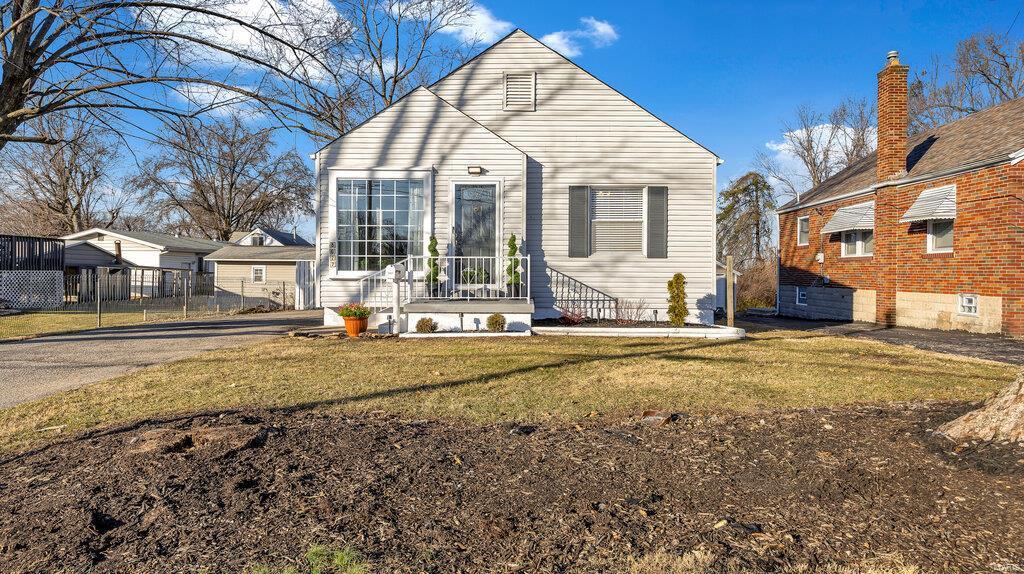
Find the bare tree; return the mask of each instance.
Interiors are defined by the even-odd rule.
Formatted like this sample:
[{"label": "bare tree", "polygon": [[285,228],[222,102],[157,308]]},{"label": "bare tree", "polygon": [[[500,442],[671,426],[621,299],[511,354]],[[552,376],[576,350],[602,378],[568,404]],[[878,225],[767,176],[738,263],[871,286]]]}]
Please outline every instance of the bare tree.
[{"label": "bare tree", "polygon": [[471,16],[474,5],[471,0],[345,0],[342,12],[354,24],[352,52],[347,60],[349,69],[367,95],[365,99],[373,112],[389,105],[418,84],[429,80],[446,71],[455,63],[461,62],[471,45],[438,41],[438,34],[461,24]]},{"label": "bare tree", "polygon": [[238,116],[227,119],[204,123],[183,121],[166,124],[168,143],[156,157],[144,162],[134,182],[142,190],[152,195],[168,219],[168,225],[177,230],[201,235],[212,239],[227,240],[233,231],[247,230],[260,223],[278,226],[312,212],[312,199],[315,189],[313,176],[299,155],[293,150],[280,154],[275,153],[271,128],[251,129]]},{"label": "bare tree", "polygon": [[0,151],[0,197],[10,215],[3,218],[11,231],[47,235],[63,235],[94,227],[107,227],[140,218],[139,196],[112,176],[123,152],[120,140],[108,130],[90,122],[83,109],[70,112],[50,114],[29,121],[29,135],[42,134],[57,135],[61,143],[44,145],[16,143]]},{"label": "bare tree", "polygon": [[[325,99],[337,95],[299,71],[315,67],[322,70],[329,67],[318,58],[327,34],[311,35],[300,32],[314,29],[309,20],[323,21],[325,15],[288,9],[276,0],[265,0],[258,14],[239,18],[237,0],[85,0],[68,3],[64,0],[8,0],[0,5],[0,51],[3,57],[3,75],[0,81],[0,148],[12,141],[55,143],[61,141],[58,133],[18,133],[26,121],[61,111],[87,109],[99,122],[124,122],[124,111],[154,114],[164,119],[188,117],[204,111],[175,106],[173,95],[190,95],[197,88],[223,90],[261,105],[285,124],[312,132],[316,129],[286,118],[305,116],[310,110],[291,99],[280,98],[282,85],[296,85]],[[211,73],[211,63],[219,60],[234,65],[220,75]]]},{"label": "bare tree", "polygon": [[919,133],[1000,103],[1024,97],[1024,40],[1016,41],[1005,35],[979,32],[959,42],[952,61],[934,56],[930,66],[918,72],[910,85],[911,132]]},{"label": "bare tree", "polygon": [[[783,141],[775,146],[774,153],[759,151],[755,156],[755,168],[774,180],[781,198],[799,197],[802,193],[817,186],[830,177],[873,151],[876,144],[876,129],[873,124],[875,109],[867,100],[848,99],[837,106],[827,115],[805,105],[797,108],[794,120],[783,121]],[[781,161],[779,155],[792,161]]]}]

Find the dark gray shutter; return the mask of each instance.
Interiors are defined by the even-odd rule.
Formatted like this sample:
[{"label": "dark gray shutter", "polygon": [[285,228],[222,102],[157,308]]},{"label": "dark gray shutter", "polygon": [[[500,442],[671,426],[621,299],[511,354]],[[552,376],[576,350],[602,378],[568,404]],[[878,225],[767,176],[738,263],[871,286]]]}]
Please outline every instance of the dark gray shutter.
[{"label": "dark gray shutter", "polygon": [[667,217],[667,198],[668,188],[664,186],[649,186],[647,193],[647,258],[667,258],[667,236],[668,232]]},{"label": "dark gray shutter", "polygon": [[569,238],[568,257],[590,257],[590,236],[589,232],[590,216],[589,186],[569,186]]}]

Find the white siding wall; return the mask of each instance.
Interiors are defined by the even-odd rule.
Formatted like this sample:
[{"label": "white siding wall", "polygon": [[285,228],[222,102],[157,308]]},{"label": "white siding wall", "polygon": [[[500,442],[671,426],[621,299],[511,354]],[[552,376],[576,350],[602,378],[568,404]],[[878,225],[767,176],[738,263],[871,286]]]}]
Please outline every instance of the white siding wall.
[{"label": "white siding wall", "polygon": [[320,302],[323,307],[337,306],[357,298],[358,280],[331,279],[329,265],[329,246],[334,237],[330,222],[330,211],[334,205],[328,196],[331,170],[356,171],[374,169],[380,171],[428,168],[433,170],[433,229],[428,225],[426,232],[437,235],[440,253],[445,253],[450,233],[449,195],[452,180],[471,181],[466,169],[471,165],[479,165],[488,170],[483,179],[501,179],[503,192],[501,237],[503,244],[511,233],[522,236],[523,171],[524,155],[519,151],[422,87],[320,152],[320,202],[317,243]]},{"label": "white siding wall", "polygon": [[[522,32],[518,32],[430,88],[436,93],[529,155],[527,182],[527,250],[534,258],[533,295],[539,310],[553,304],[540,262],[618,297],[643,298],[654,308],[667,309],[665,284],[676,271],[686,275],[689,307],[705,321],[712,320],[715,289],[715,156]],[[668,185],[669,231],[668,259],[647,259],[640,255],[604,254],[583,258],[568,258],[568,186],[602,184],[641,185]],[[511,112],[502,110],[502,80],[505,71],[535,71],[537,102],[535,112]]]},{"label": "white siding wall", "polygon": [[115,242],[120,241],[122,257],[128,262],[137,266],[152,267],[156,267],[160,266],[160,250],[125,240],[121,240],[111,236],[105,235],[100,238],[89,239],[88,243],[92,244],[106,251],[116,254],[116,247]]}]

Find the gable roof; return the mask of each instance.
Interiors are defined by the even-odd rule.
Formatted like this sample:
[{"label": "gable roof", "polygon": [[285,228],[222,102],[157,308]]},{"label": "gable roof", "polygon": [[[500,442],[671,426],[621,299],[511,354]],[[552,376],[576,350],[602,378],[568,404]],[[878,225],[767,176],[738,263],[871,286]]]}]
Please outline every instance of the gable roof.
[{"label": "gable roof", "polygon": [[94,228],[65,236],[61,238],[67,240],[85,239],[92,235],[110,235],[162,250],[186,251],[200,253],[210,253],[225,245],[221,242],[212,240],[177,236],[169,234],[151,232],[118,230],[98,228]]},{"label": "gable roof", "polygon": [[519,27],[511,32],[454,69],[450,72],[430,85],[431,89],[448,78],[471,64],[476,60],[518,34],[522,35],[548,50],[583,73],[626,100],[631,104],[658,121],[682,137],[708,152],[718,160],[719,164],[724,163],[722,159],[708,148],[659,117],[635,101],[570,59]]},{"label": "gable roof", "polygon": [[[983,110],[910,138],[908,143],[907,174],[902,179],[924,180],[953,170],[984,166],[1011,160],[1011,155],[1024,148],[1024,97]],[[876,173],[877,154],[873,153],[856,162],[801,196],[800,201],[792,200],[780,208],[780,212],[843,197],[860,191],[871,192],[877,184]]]},{"label": "gable roof", "polygon": [[255,226],[252,230],[246,231],[233,231],[229,237],[229,243],[236,243],[255,232],[259,231],[275,240],[283,245],[300,246],[311,246],[312,244],[297,234],[274,228],[265,226]]},{"label": "gable roof", "polygon": [[429,87],[421,86],[404,95],[389,106],[384,108],[318,149],[318,153],[357,129],[418,90],[423,89],[430,93],[505,142],[525,155],[525,152],[485,126],[477,120],[435,93],[433,89],[436,85],[463,69],[479,58],[515,35],[521,34],[547,49],[579,70],[614,92],[682,137],[708,152],[717,159],[719,164],[725,162],[720,157],[709,149],[645,108],[627,96],[543,42],[535,38],[520,28],[517,28],[508,34],[432,83]]},{"label": "gable roof", "polygon": [[472,122],[493,136],[517,151],[526,155],[522,150],[498,134],[491,130],[474,118],[424,86],[419,86],[397,99],[390,105],[374,114],[321,147],[313,156],[366,125],[390,110],[400,103],[416,94],[423,93],[428,94],[438,101],[443,103],[447,107],[457,112],[458,114]]},{"label": "gable roof", "polygon": [[311,261],[315,258],[315,250],[313,246],[256,246],[228,245],[210,254],[206,259],[210,261]]}]

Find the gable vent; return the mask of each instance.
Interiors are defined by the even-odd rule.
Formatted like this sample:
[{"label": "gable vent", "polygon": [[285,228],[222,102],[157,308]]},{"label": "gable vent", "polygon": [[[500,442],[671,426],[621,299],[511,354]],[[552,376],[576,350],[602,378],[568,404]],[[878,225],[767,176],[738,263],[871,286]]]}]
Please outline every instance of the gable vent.
[{"label": "gable vent", "polygon": [[526,111],[534,111],[536,98],[535,81],[535,73],[531,72],[504,73],[503,110]]}]

